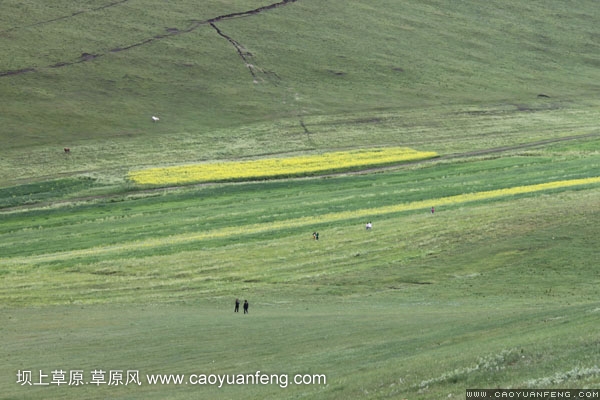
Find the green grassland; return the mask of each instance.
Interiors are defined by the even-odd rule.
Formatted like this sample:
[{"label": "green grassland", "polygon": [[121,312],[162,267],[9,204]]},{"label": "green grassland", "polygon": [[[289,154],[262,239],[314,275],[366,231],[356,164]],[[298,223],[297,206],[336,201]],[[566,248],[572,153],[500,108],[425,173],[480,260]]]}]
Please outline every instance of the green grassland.
[{"label": "green grassland", "polygon": [[[447,197],[600,175],[600,103],[597,97],[600,79],[599,15],[596,2],[530,1],[288,1],[268,9],[254,1],[6,1],[0,15],[0,254],[0,399],[186,399],[190,398],[245,399],[425,399],[464,398],[466,388],[600,388],[598,229],[600,185],[596,183],[438,206],[436,201]],[[383,168],[301,178],[157,188],[140,187],[127,180],[129,170],[209,161],[254,159],[386,146],[404,146],[440,154],[438,158]],[[32,370],[34,379],[58,370],[84,370],[86,382],[92,370],[138,370],[143,378],[147,374],[325,374],[328,382],[316,385],[148,385],[33,386],[17,384],[17,370]],[[234,298],[250,300],[250,315],[233,314]],[[377,212],[402,203],[425,205],[396,212]]]}]

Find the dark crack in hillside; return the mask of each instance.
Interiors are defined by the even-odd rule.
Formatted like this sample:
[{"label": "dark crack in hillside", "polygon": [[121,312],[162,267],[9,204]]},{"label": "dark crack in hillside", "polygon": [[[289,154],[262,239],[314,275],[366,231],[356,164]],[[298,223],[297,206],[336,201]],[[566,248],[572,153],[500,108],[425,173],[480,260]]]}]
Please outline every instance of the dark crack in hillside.
[{"label": "dark crack in hillside", "polygon": [[215,24],[211,22],[210,26],[215,29],[218,34],[230,42],[235,48],[238,54],[243,61],[253,77],[256,78],[256,74],[254,70],[254,66],[250,63],[248,59],[253,55],[245,49],[242,45],[232,38],[221,31]]},{"label": "dark crack in hillside", "polygon": [[[224,34],[216,27],[215,23],[227,20],[252,16],[298,1],[299,0],[285,0],[260,7],[250,10],[222,15],[204,20],[192,20],[189,26],[184,29],[169,28],[165,34],[159,34],[125,46],[114,48],[107,52],[110,53],[126,51],[133,48],[145,45],[167,38],[192,32],[204,25],[209,25],[215,29],[220,35],[228,40],[233,44],[240,55],[245,62],[248,54],[239,43]],[[11,70],[0,71],[0,78],[3,77],[35,72],[45,68],[60,68],[94,60],[107,54],[105,53],[98,53],[94,54],[83,52],[79,58],[66,61],[62,61],[43,67],[38,67],[32,66]],[[83,13],[84,11],[80,11],[70,15],[36,23],[31,26],[34,26],[70,18]],[[121,0],[85,12],[94,11],[117,5],[125,2],[129,0]],[[256,77],[254,67],[248,66],[251,73]],[[246,62],[247,66],[251,64]]]}]

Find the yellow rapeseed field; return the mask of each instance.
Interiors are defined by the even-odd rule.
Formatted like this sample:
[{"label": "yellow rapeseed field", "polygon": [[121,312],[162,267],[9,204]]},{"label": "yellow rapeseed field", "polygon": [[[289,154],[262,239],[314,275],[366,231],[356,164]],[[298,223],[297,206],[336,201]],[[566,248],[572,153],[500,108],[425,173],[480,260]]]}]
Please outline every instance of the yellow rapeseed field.
[{"label": "yellow rapeseed field", "polygon": [[243,161],[221,162],[154,168],[129,172],[129,179],[138,184],[147,185],[169,185],[190,183],[258,179],[291,176],[303,176],[326,171],[341,171],[358,167],[365,167],[390,164],[432,158],[438,155],[434,152],[423,152],[408,148],[400,147],[388,148],[335,152],[284,158],[273,158]]}]

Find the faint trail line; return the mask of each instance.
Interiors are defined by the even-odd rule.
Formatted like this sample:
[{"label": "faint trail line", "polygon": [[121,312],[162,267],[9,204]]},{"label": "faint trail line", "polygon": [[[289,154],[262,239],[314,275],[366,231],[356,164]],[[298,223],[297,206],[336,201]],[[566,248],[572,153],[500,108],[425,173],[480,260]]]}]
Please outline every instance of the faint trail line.
[{"label": "faint trail line", "polygon": [[201,232],[187,233],[143,240],[60,252],[35,255],[0,258],[0,265],[21,265],[36,262],[48,262],[76,257],[95,256],[106,254],[134,251],[149,248],[164,247],[192,243],[197,241],[257,234],[282,229],[296,228],[353,219],[363,218],[424,209],[429,209],[432,205],[442,206],[472,202],[532,193],[549,190],[596,184],[600,184],[600,176],[594,177],[556,181],[477,192],[409,202],[371,208],[333,212],[318,215],[279,220],[266,223],[257,223],[240,226],[229,226]]},{"label": "faint trail line", "polygon": [[442,155],[438,157],[429,159],[412,161],[400,164],[381,167],[363,169],[358,171],[353,171],[343,172],[325,175],[321,175],[321,177],[330,177],[344,175],[358,175],[398,169],[408,165],[420,164],[437,162],[441,160],[446,160],[491,154],[495,154],[515,150],[519,150],[538,147],[548,144],[589,138],[600,137],[600,133],[588,133],[590,134],[575,135],[549,139],[533,142],[514,145],[483,149],[466,152],[457,153]]},{"label": "faint trail line", "polygon": [[112,7],[129,1],[130,0],[120,0],[105,5],[90,9],[77,11],[69,15],[63,16],[26,25],[21,26],[17,26],[4,30],[0,31],[0,34],[10,32],[15,30],[44,25],[50,23],[68,19],[85,13],[97,11]]},{"label": "faint trail line", "polygon": [[[113,53],[124,51],[160,40],[167,38],[192,32],[204,25],[210,25],[219,32],[214,23],[226,20],[251,16],[299,1],[300,0],[284,0],[279,2],[246,11],[222,15],[204,20],[192,20],[191,25],[185,29],[171,31],[164,34],[159,34],[131,44],[121,47],[114,48],[108,51]],[[45,68],[57,68],[64,67],[92,60],[105,55],[106,53],[93,54],[93,57],[83,57],[87,53],[83,53],[82,57],[71,61],[63,61],[43,67],[28,67],[12,70],[0,71],[0,77],[19,75],[24,73],[35,72]],[[37,23],[31,26],[69,18],[84,12],[82,11],[69,16],[65,16],[50,20]],[[120,0],[120,1],[87,11],[86,12],[98,10],[126,2],[127,0]],[[228,38],[232,44],[236,42],[220,33],[221,36]]]}]

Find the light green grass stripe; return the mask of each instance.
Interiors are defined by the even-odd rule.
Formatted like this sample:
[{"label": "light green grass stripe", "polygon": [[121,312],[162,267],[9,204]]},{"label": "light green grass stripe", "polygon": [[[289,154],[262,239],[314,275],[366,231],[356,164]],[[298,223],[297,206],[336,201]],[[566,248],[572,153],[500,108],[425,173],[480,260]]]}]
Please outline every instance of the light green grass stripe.
[{"label": "light green grass stripe", "polygon": [[600,183],[600,177],[585,178],[559,181],[478,192],[424,200],[381,207],[352,210],[271,222],[229,227],[202,232],[178,235],[108,246],[102,246],[85,249],[32,256],[0,259],[0,265],[12,264],[12,265],[61,260],[75,257],[99,255],[123,251],[132,251],[183,244],[198,241],[245,235],[256,234],[283,229],[296,228],[359,218],[367,218],[400,212],[457,204],[549,190]]}]

